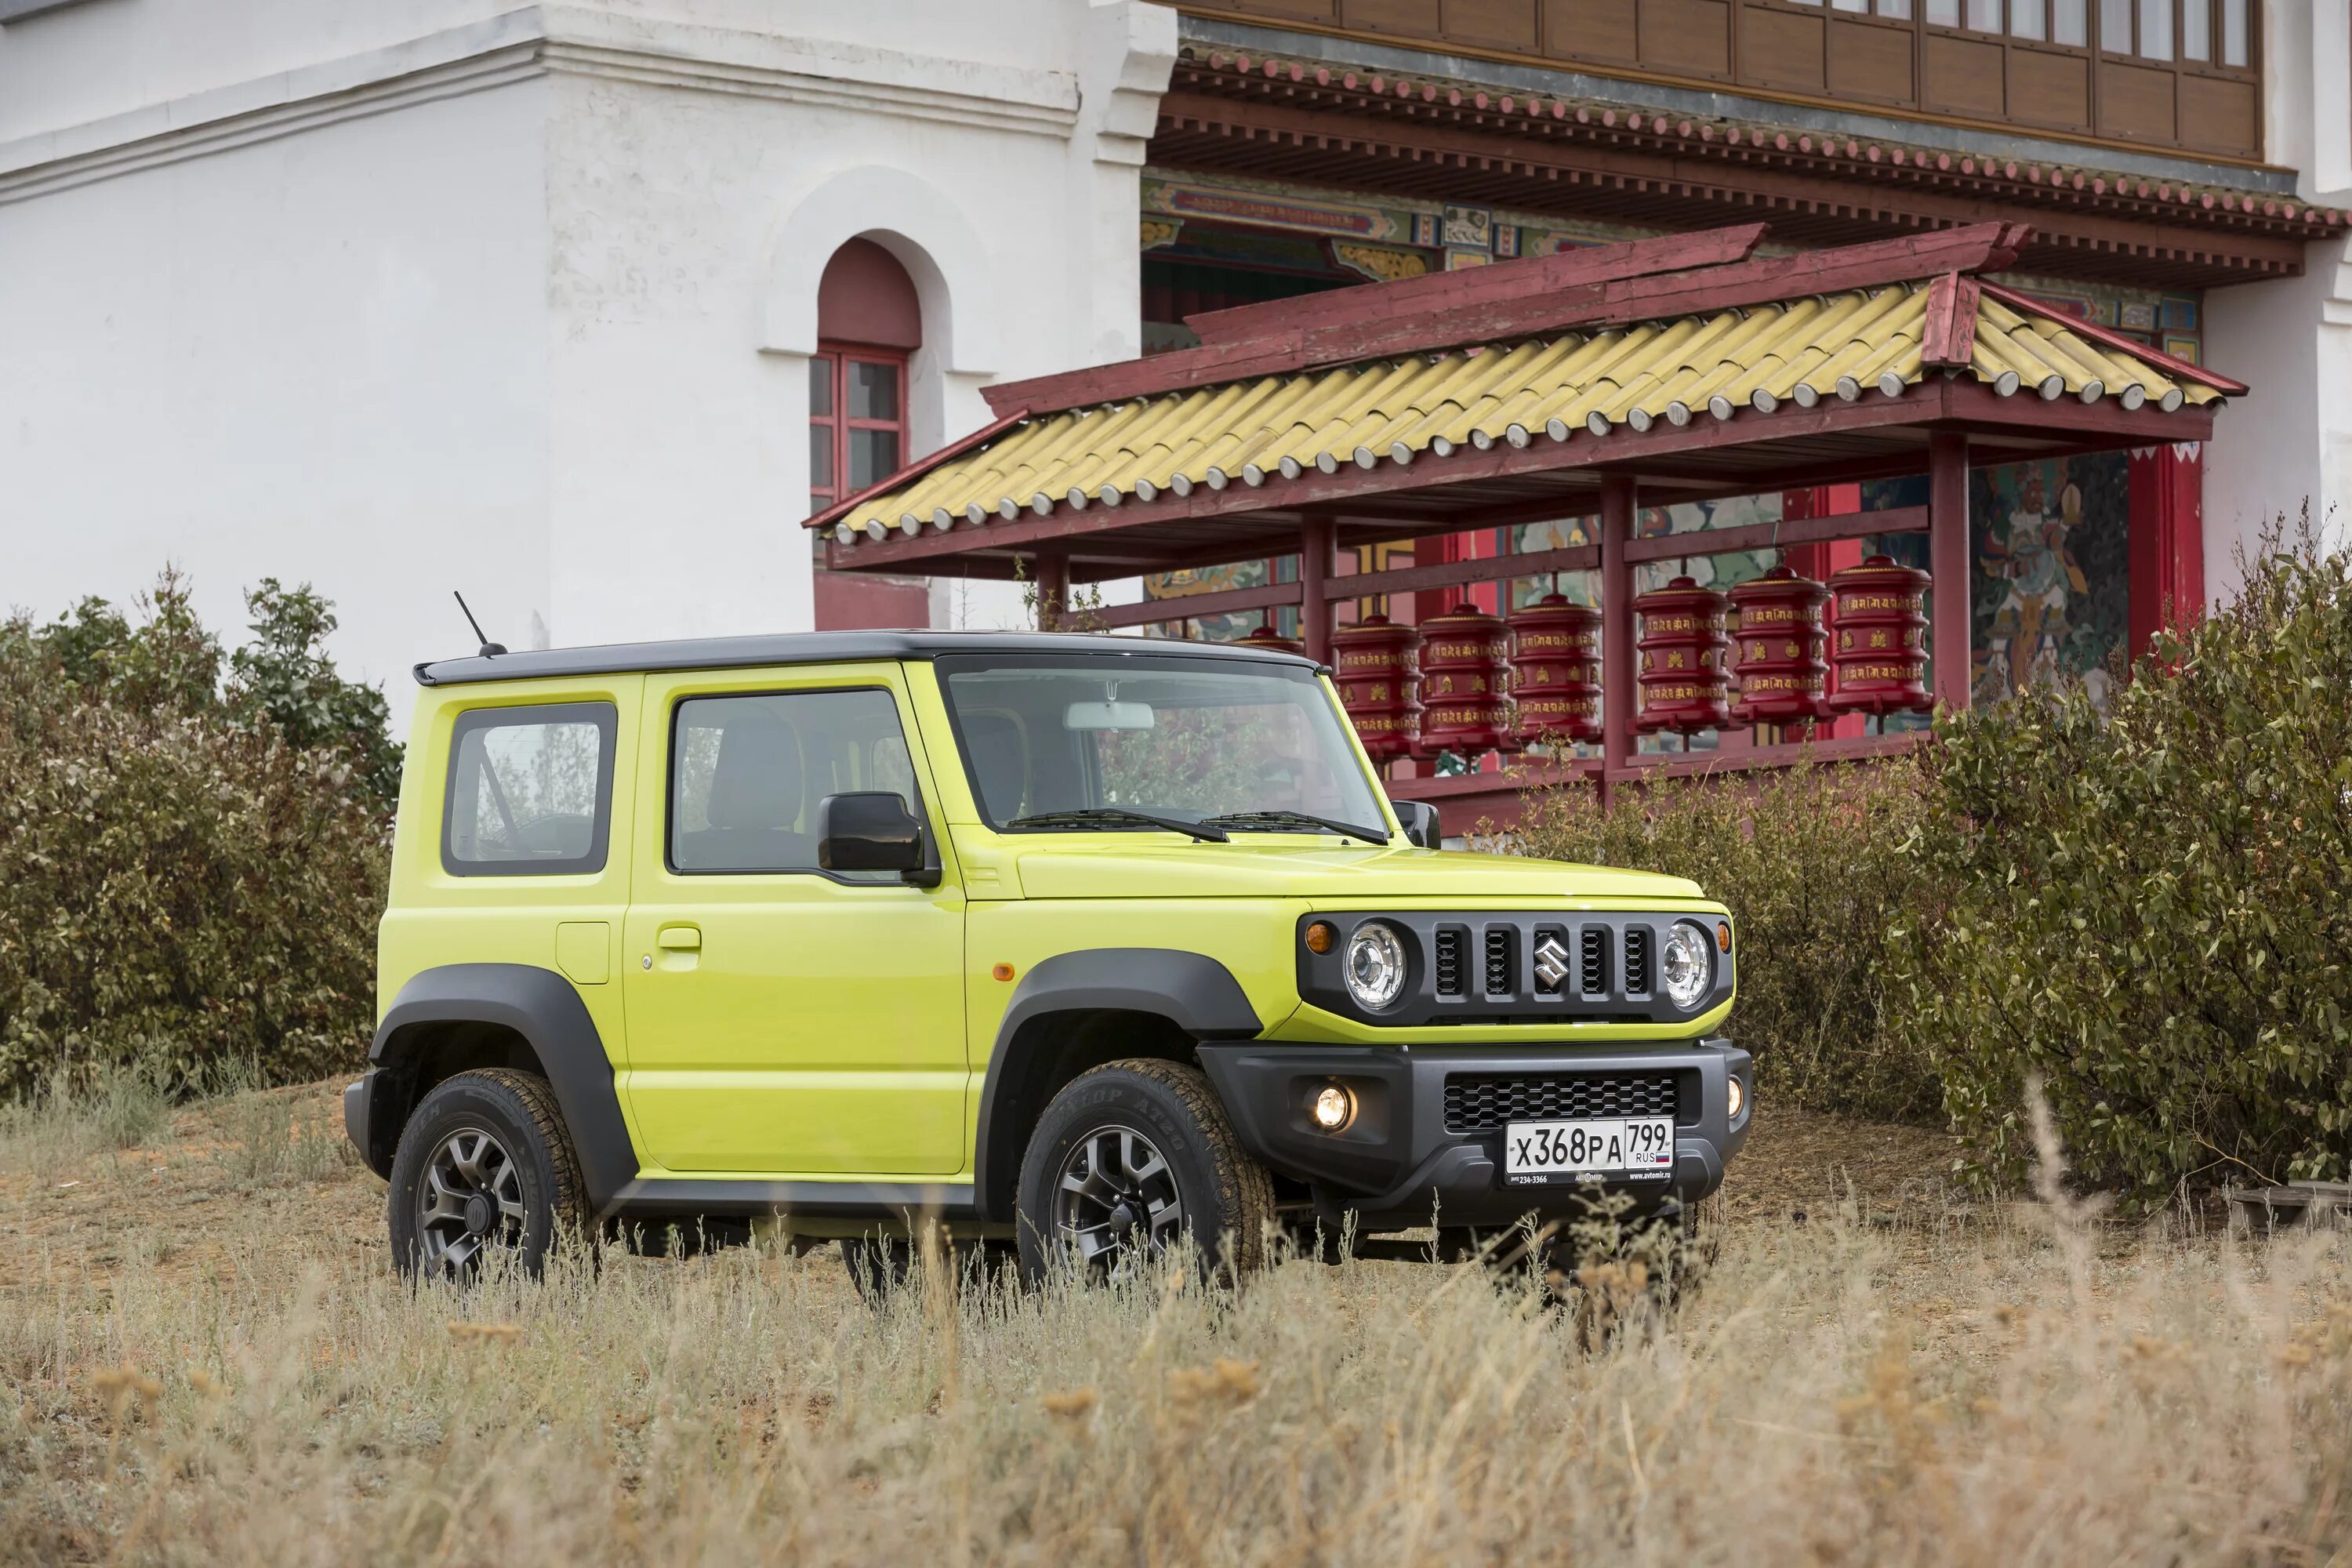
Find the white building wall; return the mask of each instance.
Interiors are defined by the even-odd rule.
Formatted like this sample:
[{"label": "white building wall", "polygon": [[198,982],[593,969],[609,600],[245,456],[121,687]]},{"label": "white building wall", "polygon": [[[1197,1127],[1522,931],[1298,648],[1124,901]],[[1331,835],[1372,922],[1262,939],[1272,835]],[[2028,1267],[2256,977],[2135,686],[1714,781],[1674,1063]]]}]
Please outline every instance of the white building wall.
[{"label": "white building wall", "polygon": [[[2208,457],[2205,507],[2206,576],[2208,595],[2227,598],[2240,580],[2235,561],[2268,521],[2300,518],[2305,506],[2333,543],[2352,543],[2352,266],[2344,239],[2307,246],[2304,277],[2210,291],[2206,297],[2205,352],[2213,367],[2251,385],[2251,395],[2221,415]],[[2327,206],[2352,207],[2352,23],[2344,0],[2270,0],[2265,8],[2269,161],[2299,169],[2302,199]]]},{"label": "white building wall", "polygon": [[[239,590],[262,574],[312,581],[344,615],[336,657],[375,679],[463,644],[446,591],[463,586],[492,635],[518,647],[811,626],[805,387],[818,277],[840,242],[866,235],[898,253],[923,295],[926,342],[912,363],[912,440],[919,451],[987,422],[985,384],[1138,353],[1137,169],[1176,47],[1173,13],[1126,0],[677,1],[499,9],[450,0],[247,1],[210,34],[199,0],[71,6],[0,30],[0,515],[41,541],[0,578],[0,599],[51,615],[88,592],[126,597],[167,554],[195,574],[208,620],[234,628]],[[1025,620],[1017,587],[943,583],[935,620],[987,626]]]},{"label": "white building wall", "polygon": [[540,352],[547,248],[541,212],[546,81],[526,80],[382,113],[335,119],[293,135],[184,155],[29,196],[0,181],[0,604],[51,616],[89,594],[128,602],[170,561],[192,573],[201,615],[233,638],[245,625],[241,592],[265,575],[311,583],[334,600],[344,625],[334,646],[348,672],[389,681],[399,711],[409,663],[464,641],[450,590],[461,586],[493,632],[520,646],[549,608],[545,355]]}]

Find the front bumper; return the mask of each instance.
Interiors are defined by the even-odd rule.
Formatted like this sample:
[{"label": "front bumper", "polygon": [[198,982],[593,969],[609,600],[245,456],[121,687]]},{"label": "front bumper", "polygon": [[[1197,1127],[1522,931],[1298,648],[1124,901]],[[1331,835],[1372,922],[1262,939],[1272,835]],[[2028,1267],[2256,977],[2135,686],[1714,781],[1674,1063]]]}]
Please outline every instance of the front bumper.
[{"label": "front bumper", "polygon": [[[1254,1042],[1201,1044],[1199,1057],[1245,1148],[1277,1173],[1307,1184],[1325,1218],[1351,1215],[1365,1233],[1431,1225],[1504,1226],[1531,1213],[1548,1218],[1571,1215],[1597,1192],[1624,1193],[1639,1214],[1694,1202],[1719,1187],[1727,1163],[1744,1142],[1752,1119],[1754,1084],[1750,1055],[1723,1039],[1705,1039],[1652,1046],[1523,1047],[1433,1046],[1364,1047]],[[1502,1129],[1465,1110],[1448,1127],[1448,1079],[1528,1081],[1554,1095],[1615,1092],[1605,1086],[1663,1077],[1674,1079],[1675,1160],[1671,1172],[1604,1183],[1507,1187],[1502,1180]],[[1335,1134],[1316,1130],[1307,1110],[1320,1089],[1336,1081],[1350,1089],[1360,1109],[1350,1125]],[[1728,1083],[1736,1077],[1746,1092],[1740,1115],[1728,1114]]]}]

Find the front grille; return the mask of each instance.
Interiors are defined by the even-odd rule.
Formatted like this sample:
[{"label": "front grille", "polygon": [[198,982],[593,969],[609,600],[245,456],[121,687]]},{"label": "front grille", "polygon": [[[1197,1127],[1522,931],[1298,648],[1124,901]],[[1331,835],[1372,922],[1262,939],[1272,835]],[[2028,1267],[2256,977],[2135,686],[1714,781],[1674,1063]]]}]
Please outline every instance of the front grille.
[{"label": "front grille", "polygon": [[[1405,992],[1377,1016],[1369,1016],[1346,988],[1345,951],[1316,952],[1309,942],[1312,926],[1326,916],[1302,916],[1298,929],[1298,987],[1303,1002],[1340,1016],[1395,1028],[1442,1025],[1684,1023],[1693,1016],[1661,994],[1663,918],[1653,912],[1601,910],[1450,910],[1379,912],[1403,938],[1408,962]],[[1726,960],[1710,1000],[1727,999],[1731,977]]]},{"label": "front grille", "polygon": [[1488,994],[1508,994],[1514,991],[1514,932],[1507,928],[1493,927],[1486,931],[1485,942],[1485,989]]},{"label": "front grille", "polygon": [[1629,926],[1624,931],[1624,990],[1628,994],[1645,995],[1651,992],[1651,933],[1645,926]]},{"label": "front grille", "polygon": [[1581,932],[1581,944],[1580,985],[1582,993],[1591,995],[1605,994],[1609,987],[1608,931],[1601,927],[1587,926]]},{"label": "front grille", "polygon": [[1435,988],[1438,994],[1444,996],[1463,995],[1464,984],[1462,944],[1465,933],[1458,929],[1442,929],[1435,934],[1433,965]]},{"label": "front grille", "polygon": [[1446,1131],[1454,1134],[1498,1131],[1511,1121],[1533,1120],[1581,1120],[1643,1116],[1675,1116],[1678,1109],[1677,1082],[1675,1074],[1624,1076],[1573,1075],[1528,1076],[1467,1074],[1448,1076],[1444,1092]]}]

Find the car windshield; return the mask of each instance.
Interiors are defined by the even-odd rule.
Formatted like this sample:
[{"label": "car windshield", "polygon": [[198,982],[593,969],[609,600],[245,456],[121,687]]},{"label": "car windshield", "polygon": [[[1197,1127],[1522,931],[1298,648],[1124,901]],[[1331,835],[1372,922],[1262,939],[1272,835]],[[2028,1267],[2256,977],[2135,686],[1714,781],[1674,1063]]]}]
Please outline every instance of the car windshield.
[{"label": "car windshield", "polygon": [[991,826],[1040,831],[1155,831],[1146,816],[1194,825],[1222,818],[1232,830],[1320,833],[1339,826],[1384,842],[1389,834],[1378,798],[1328,691],[1308,668],[1265,661],[1191,656],[955,656],[936,661],[972,784]]}]

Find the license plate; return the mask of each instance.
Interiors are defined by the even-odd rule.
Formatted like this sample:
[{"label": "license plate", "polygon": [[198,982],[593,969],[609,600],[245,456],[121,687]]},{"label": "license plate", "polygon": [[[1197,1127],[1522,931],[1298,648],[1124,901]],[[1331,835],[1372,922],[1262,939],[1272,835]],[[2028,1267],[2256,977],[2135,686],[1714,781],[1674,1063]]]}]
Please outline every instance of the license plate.
[{"label": "license plate", "polygon": [[1512,1122],[1506,1127],[1504,1179],[1507,1184],[1535,1184],[1605,1174],[1645,1175],[1671,1171],[1675,1158],[1672,1118],[1643,1117],[1624,1119]]}]

